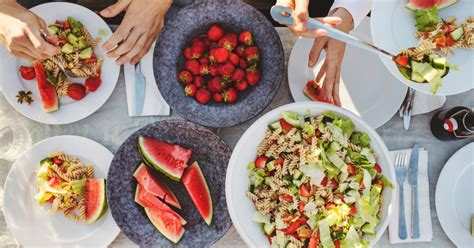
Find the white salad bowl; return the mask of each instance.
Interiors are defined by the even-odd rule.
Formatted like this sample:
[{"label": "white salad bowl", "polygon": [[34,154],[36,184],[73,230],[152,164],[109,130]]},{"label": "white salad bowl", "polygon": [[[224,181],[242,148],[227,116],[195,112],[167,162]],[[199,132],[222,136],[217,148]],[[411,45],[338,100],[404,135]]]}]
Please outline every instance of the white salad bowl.
[{"label": "white salad bowl", "polygon": [[[270,246],[268,239],[262,232],[259,224],[252,221],[252,217],[256,211],[254,204],[246,195],[250,183],[248,176],[247,165],[255,160],[257,148],[262,140],[264,139],[267,126],[280,118],[283,111],[290,111],[304,115],[308,110],[311,111],[311,115],[316,115],[328,110],[333,112],[342,117],[348,117],[353,121],[356,131],[362,131],[368,134],[371,139],[371,146],[377,157],[377,162],[380,166],[384,175],[392,184],[396,185],[396,181],[394,169],[388,150],[381,138],[372,128],[359,117],[347,110],[329,104],[317,102],[299,102],[285,105],[268,112],[251,125],[236,144],[229,162],[226,178],[226,195],[227,203],[231,218],[235,227],[242,238],[249,247],[266,247]],[[370,241],[370,246],[374,245],[384,232],[389,222],[392,210],[391,203],[394,202],[395,194],[395,190],[385,186],[383,193],[383,199],[380,222],[375,229],[376,233]]]}]

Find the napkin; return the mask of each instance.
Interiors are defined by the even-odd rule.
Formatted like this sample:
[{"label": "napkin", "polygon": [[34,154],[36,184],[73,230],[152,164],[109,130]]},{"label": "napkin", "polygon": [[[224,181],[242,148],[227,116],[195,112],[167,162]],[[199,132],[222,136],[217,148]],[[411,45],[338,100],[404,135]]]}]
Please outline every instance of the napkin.
[{"label": "napkin", "polygon": [[[424,148],[420,148],[419,155],[418,185],[420,228],[420,238],[416,239],[411,239],[411,187],[408,182],[408,177],[403,186],[404,190],[405,215],[407,227],[407,232],[408,236],[405,240],[401,240],[398,235],[399,203],[399,193],[397,189],[395,200],[392,205],[393,212],[392,213],[392,217],[389,224],[389,239],[391,244],[401,243],[422,242],[431,242],[433,237],[429,195],[428,164],[428,153]],[[403,152],[411,153],[411,149],[404,150],[399,150],[390,152],[393,161],[396,153]],[[397,183],[395,180],[394,184]]]},{"label": "napkin", "polygon": [[127,103],[129,116],[154,116],[158,115],[162,116],[166,116],[170,115],[170,108],[163,98],[156,84],[153,69],[153,60],[154,44],[145,56],[140,60],[141,66],[141,71],[145,78],[146,85],[146,89],[143,109],[141,114],[135,113],[135,66],[128,63],[124,64],[124,70],[126,89]]},{"label": "napkin", "polygon": [[438,96],[424,93],[417,91],[415,93],[414,101],[412,109],[412,115],[415,115],[427,113],[439,108],[441,108],[444,104],[446,100],[446,96]]}]

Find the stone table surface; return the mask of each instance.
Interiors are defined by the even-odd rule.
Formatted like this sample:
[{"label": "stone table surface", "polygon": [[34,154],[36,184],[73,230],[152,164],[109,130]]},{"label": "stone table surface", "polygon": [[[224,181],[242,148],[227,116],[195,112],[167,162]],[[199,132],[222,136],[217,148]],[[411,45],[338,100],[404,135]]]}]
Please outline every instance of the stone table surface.
[{"label": "stone table surface", "polygon": [[[46,138],[53,136],[69,134],[87,137],[97,141],[105,146],[114,153],[126,138],[141,127],[159,120],[181,118],[174,113],[168,117],[128,117],[126,104],[124,76],[122,72],[115,90],[110,98],[97,112],[82,120],[71,124],[58,126],[41,124],[33,121],[16,112],[6,101],[1,94],[0,99],[0,114],[3,118],[12,119],[26,126],[30,133],[34,143]],[[415,243],[391,246],[410,247],[450,247],[454,246],[443,231],[436,214],[434,193],[437,180],[444,164],[454,152],[472,140],[441,142],[435,139],[430,132],[429,123],[432,113],[421,115],[413,116],[410,131],[403,130],[402,120],[397,115],[376,130],[390,150],[408,148],[412,147],[415,142],[425,147],[429,153],[429,171],[431,212],[433,225],[433,241],[429,243]],[[285,70],[285,78],[278,93],[271,103],[262,114],[243,124],[234,127],[217,129],[213,130],[232,148],[233,148],[245,130],[263,114],[279,106],[293,102],[289,89]],[[242,247],[246,246],[233,226],[221,239],[213,247]],[[474,107],[474,89],[465,93],[448,97],[444,107],[451,107],[460,105]],[[5,222],[3,211],[0,211],[0,247],[17,246],[15,241]],[[277,28],[284,47],[286,63],[296,39],[286,28]],[[3,187],[7,174],[13,163],[10,161],[0,160],[0,206],[3,210]],[[121,232],[110,247],[131,247],[136,246]],[[376,247],[390,247],[387,231],[377,243]]]}]

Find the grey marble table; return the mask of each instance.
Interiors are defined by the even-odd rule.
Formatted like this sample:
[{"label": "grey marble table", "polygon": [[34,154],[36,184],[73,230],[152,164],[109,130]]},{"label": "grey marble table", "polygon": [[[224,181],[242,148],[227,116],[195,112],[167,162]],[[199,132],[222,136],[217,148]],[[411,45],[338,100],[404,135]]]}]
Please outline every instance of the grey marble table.
[{"label": "grey marble table", "polygon": [[[0,99],[0,112],[4,117],[13,119],[24,124],[30,132],[34,143],[52,136],[68,134],[84,136],[100,142],[113,152],[117,150],[121,143],[133,132],[149,123],[164,119],[181,118],[174,113],[168,117],[129,117],[127,113],[125,94],[125,86],[123,73],[121,73],[117,86],[109,100],[98,111],[87,118],[72,124],[57,126],[39,124],[19,114],[7,103],[1,94]],[[388,122],[376,130],[386,143],[389,149],[396,149],[409,148],[416,142],[425,147],[429,152],[429,168],[431,208],[434,237],[432,243],[422,243],[399,245],[394,246],[413,247],[450,247],[454,246],[443,231],[437,218],[434,201],[435,186],[442,167],[451,155],[457,150],[472,140],[445,142],[437,141],[430,132],[429,121],[433,113],[430,113],[413,117],[410,130],[404,131],[401,119],[396,115]],[[235,145],[245,130],[257,119],[261,116],[261,114],[248,122],[235,127],[218,129],[214,130],[232,149]],[[285,79],[277,95],[264,112],[265,113],[279,106],[293,102],[285,75]],[[213,246],[218,247],[245,247],[246,245],[232,226],[225,236]],[[474,90],[465,93],[448,97],[444,107],[450,107],[460,105],[474,107]],[[16,243],[6,225],[3,213],[0,210],[0,247],[15,246]],[[287,61],[293,45],[296,40],[288,30],[283,28],[277,28],[284,46],[286,61]],[[7,174],[13,163],[9,161],[0,160],[0,207],[3,207],[3,187]],[[131,247],[135,245],[121,233],[111,245],[111,247]],[[380,247],[386,247],[390,246],[386,232],[375,246]]]}]

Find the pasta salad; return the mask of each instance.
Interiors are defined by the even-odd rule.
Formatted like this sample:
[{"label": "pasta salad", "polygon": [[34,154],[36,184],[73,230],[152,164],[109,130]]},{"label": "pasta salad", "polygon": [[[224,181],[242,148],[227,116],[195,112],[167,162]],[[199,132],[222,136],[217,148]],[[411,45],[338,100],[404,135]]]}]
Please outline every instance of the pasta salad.
[{"label": "pasta salad", "polygon": [[356,131],[353,122],[348,118],[341,118],[329,111],[316,116],[307,115],[303,116],[290,112],[283,112],[281,119],[269,125],[264,139],[257,149],[257,159],[248,165],[250,185],[247,195],[255,205],[256,209],[253,220],[261,225],[263,233],[268,237],[272,247],[364,247],[369,245],[367,238],[375,234],[375,228],[380,221],[383,188],[393,186],[382,173],[380,166],[376,162],[376,154],[371,150],[370,138],[366,133]]}]

